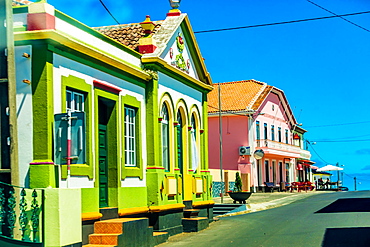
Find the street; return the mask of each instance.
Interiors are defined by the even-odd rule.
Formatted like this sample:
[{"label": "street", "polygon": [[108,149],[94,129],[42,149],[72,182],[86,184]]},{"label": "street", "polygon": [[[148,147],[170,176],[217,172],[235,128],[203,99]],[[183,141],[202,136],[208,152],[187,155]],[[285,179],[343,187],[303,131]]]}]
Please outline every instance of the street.
[{"label": "street", "polygon": [[211,224],[210,228],[197,233],[183,234],[171,237],[168,242],[161,245],[159,247],[174,246],[249,246],[247,247],[260,246],[270,247],[275,246],[290,246],[294,247],[301,246],[318,246],[329,247],[333,246],[348,247],[354,246],[358,247],[365,246],[370,246],[370,191],[361,191],[359,192],[335,192],[331,193],[314,195],[309,197],[278,208],[248,214],[222,218],[218,221]]}]

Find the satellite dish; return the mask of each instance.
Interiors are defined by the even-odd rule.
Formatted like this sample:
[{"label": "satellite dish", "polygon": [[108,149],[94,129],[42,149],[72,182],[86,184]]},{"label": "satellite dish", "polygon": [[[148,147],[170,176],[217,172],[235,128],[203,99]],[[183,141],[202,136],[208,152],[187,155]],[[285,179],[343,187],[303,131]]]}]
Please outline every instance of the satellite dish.
[{"label": "satellite dish", "polygon": [[259,149],[255,151],[253,155],[253,157],[257,160],[259,160],[263,158],[264,156],[264,151],[261,149]]}]

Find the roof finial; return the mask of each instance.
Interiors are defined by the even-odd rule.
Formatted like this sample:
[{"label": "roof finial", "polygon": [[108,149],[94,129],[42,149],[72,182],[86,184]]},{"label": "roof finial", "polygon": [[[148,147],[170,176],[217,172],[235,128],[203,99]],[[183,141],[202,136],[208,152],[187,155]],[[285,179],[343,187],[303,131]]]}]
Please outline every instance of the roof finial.
[{"label": "roof finial", "polygon": [[156,44],[155,40],[153,38],[153,29],[154,31],[156,25],[151,20],[149,15],[147,15],[145,21],[140,23],[140,24],[144,31],[145,35],[139,39],[139,43],[138,48],[139,52],[143,54],[149,53],[153,53],[157,47],[156,47],[155,43]]},{"label": "roof finial", "polygon": [[180,5],[181,0],[169,0],[172,8],[174,9],[178,9]]},{"label": "roof finial", "polygon": [[140,24],[142,28],[143,28],[146,35],[150,35],[154,29],[155,27],[155,25],[151,20],[149,15],[146,15],[146,18],[143,23],[142,21]]},{"label": "roof finial", "polygon": [[169,12],[168,14],[167,12],[167,16],[180,16],[181,12],[178,8],[179,8],[181,0],[169,0],[170,2],[170,4],[172,8]]}]

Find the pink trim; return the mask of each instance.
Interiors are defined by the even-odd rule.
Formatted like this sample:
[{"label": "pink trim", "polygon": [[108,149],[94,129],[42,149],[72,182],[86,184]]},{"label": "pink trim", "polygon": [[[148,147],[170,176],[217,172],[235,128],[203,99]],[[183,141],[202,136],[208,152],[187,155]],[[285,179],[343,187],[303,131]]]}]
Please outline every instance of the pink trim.
[{"label": "pink trim", "polygon": [[148,167],[145,169],[166,169],[163,167]]},{"label": "pink trim", "polygon": [[31,13],[27,15],[27,31],[41,30],[54,29],[55,29],[55,16],[51,15],[47,13]]},{"label": "pink trim", "polygon": [[180,169],[176,168],[175,167],[174,171],[180,171]]},{"label": "pink trim", "polygon": [[205,172],[209,173],[211,171],[199,171],[201,172]]},{"label": "pink trim", "polygon": [[94,87],[95,87],[111,92],[115,94],[118,94],[123,90],[120,88],[107,83],[98,81],[96,80],[93,81]]},{"label": "pink trim", "polygon": [[30,165],[41,165],[50,164],[54,164],[54,162],[31,162]]},{"label": "pink trim", "polygon": [[193,172],[195,170],[188,170],[189,172]]}]

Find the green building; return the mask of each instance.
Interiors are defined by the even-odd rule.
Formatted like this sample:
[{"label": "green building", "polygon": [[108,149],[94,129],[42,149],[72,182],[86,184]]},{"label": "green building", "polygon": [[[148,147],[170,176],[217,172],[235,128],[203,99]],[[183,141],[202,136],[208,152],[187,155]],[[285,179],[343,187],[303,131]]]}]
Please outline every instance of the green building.
[{"label": "green building", "polygon": [[[185,231],[195,231],[205,228],[212,219],[211,177],[208,168],[207,117],[207,94],[212,88],[211,78],[205,66],[187,16],[176,9],[171,10],[163,21],[152,22],[148,16],[142,23],[118,26],[91,28],[59,11],[44,1],[34,2],[13,0],[14,57],[15,63],[15,94],[9,96],[8,102],[15,98],[17,139],[12,139],[16,144],[0,154],[5,164],[1,179],[4,189],[0,191],[1,206],[6,211],[1,240],[20,246],[35,244],[41,246],[80,246],[86,244],[110,244],[114,246],[152,246],[164,240],[169,236]],[[140,38],[133,41],[122,33],[135,32]],[[17,163],[5,162],[5,158],[12,160],[12,148],[18,159]],[[1,139],[3,144],[7,136],[2,134]],[[7,222],[16,214],[14,222]],[[6,107],[6,102],[1,102],[1,107]],[[190,215],[199,214],[190,220]]]}]

